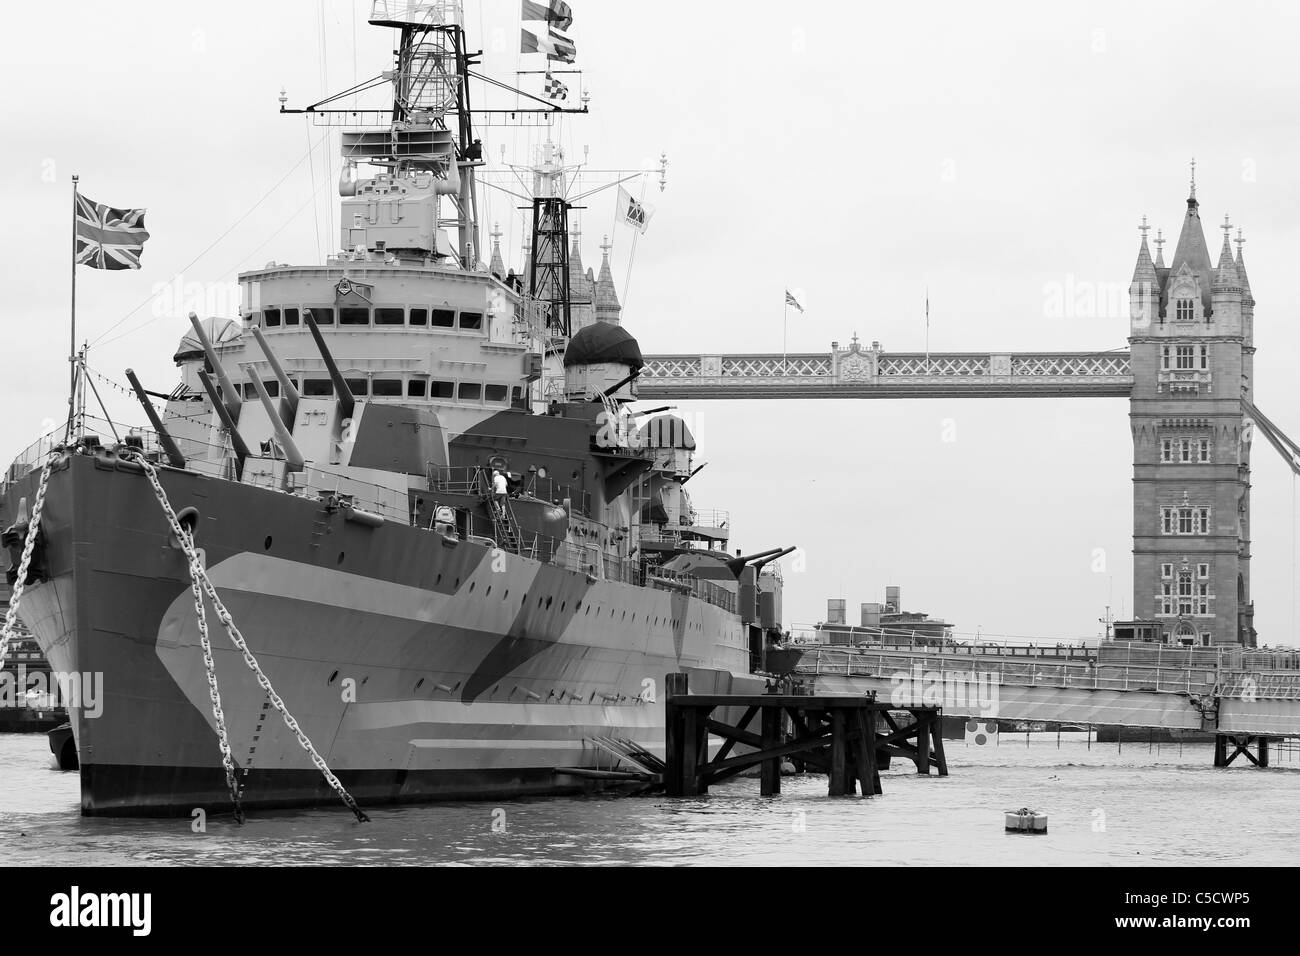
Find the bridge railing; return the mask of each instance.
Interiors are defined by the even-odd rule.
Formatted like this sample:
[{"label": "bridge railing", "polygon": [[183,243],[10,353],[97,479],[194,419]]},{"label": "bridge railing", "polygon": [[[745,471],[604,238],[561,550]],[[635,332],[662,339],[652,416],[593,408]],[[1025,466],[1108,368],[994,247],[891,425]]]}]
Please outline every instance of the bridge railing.
[{"label": "bridge railing", "polygon": [[1247,701],[1258,700],[1300,700],[1300,673],[1293,672],[1269,672],[1237,671],[1227,675],[1221,683],[1219,696]]},{"label": "bridge railing", "polygon": [[932,653],[887,652],[870,649],[839,648],[823,645],[808,652],[798,667],[798,673],[819,676],[858,676],[888,679],[914,677],[918,666],[924,675],[938,674],[947,679],[974,672],[975,676],[991,675],[999,684],[1008,685],[1209,695],[1220,685],[1220,672],[1217,668],[1198,666],[1176,667],[1096,664],[1090,661],[1049,661],[1041,659],[1016,660],[937,655]]}]

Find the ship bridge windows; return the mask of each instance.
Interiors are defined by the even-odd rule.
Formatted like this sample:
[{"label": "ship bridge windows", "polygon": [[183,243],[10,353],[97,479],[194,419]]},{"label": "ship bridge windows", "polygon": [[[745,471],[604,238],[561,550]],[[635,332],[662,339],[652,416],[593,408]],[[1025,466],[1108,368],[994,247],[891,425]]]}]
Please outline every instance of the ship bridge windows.
[{"label": "ship bridge windows", "polygon": [[413,378],[407,382],[407,396],[414,398],[425,398],[427,393],[428,384],[427,380]]},{"label": "ship bridge windows", "polygon": [[503,403],[507,401],[509,396],[509,389],[507,385],[487,384],[484,390],[484,400],[493,403]]},{"label": "ship bridge windows", "polygon": [[306,306],[305,309],[311,313],[314,320],[318,325],[331,325],[335,324],[335,310],[333,306]]},{"label": "ship bridge windows", "polygon": [[339,310],[339,325],[362,326],[368,326],[370,323],[370,309],[363,307],[344,307]]},{"label": "ship bridge windows", "polygon": [[462,401],[477,401],[481,400],[482,394],[482,387],[481,383],[473,382],[460,382],[457,391],[457,398]]},{"label": "ship bridge windows", "polygon": [[431,325],[436,328],[454,328],[456,323],[456,314],[454,310],[444,309],[433,309],[431,315]]},{"label": "ship bridge windows", "polygon": [[285,308],[283,311],[283,324],[286,326],[298,326],[300,323],[299,309],[295,308]]},{"label": "ship bridge windows", "polygon": [[376,326],[400,326],[405,324],[405,312],[404,308],[385,307],[374,309],[374,321]]},{"label": "ship bridge windows", "polygon": [[450,399],[454,397],[455,383],[448,381],[440,381],[432,380],[429,382],[428,395],[430,399]]},{"label": "ship bridge windows", "polygon": [[428,325],[428,314],[429,310],[425,308],[414,307],[409,310],[409,325],[412,327],[424,327]]},{"label": "ship bridge windows", "polygon": [[483,326],[483,314],[479,312],[461,312],[459,318],[459,327],[463,330],[481,330]]},{"label": "ship bridge windows", "polygon": [[333,382],[328,378],[319,379],[307,378],[303,380],[303,387],[302,392],[305,397],[328,397],[333,395]]},{"label": "ship bridge windows", "polygon": [[263,325],[267,328],[279,327],[281,323],[281,311],[277,308],[268,308],[263,311]]},{"label": "ship bridge windows", "polygon": [[402,397],[403,391],[403,383],[401,379],[375,379],[372,384],[372,396],[378,398],[383,398]]},{"label": "ship bridge windows", "polygon": [[349,378],[344,380],[355,397],[363,397],[369,394],[369,381],[365,378]]}]

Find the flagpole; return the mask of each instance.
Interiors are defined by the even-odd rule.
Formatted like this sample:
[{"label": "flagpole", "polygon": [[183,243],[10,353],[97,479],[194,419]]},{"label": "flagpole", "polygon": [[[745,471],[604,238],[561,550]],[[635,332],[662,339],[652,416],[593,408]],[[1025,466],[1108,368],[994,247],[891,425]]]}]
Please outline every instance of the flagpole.
[{"label": "flagpole", "polygon": [[929,343],[930,321],[930,311],[929,306],[928,285],[926,291],[925,311],[926,321],[925,346],[926,354],[926,372],[929,373],[930,367],[930,348]]},{"label": "flagpole", "polygon": [[783,324],[783,376],[788,375],[788,324],[789,296],[788,290],[785,293],[784,303]]},{"label": "flagpole", "polygon": [[77,371],[76,324],[76,300],[77,200],[79,177],[76,173],[71,178],[73,187],[72,218],[71,296],[70,335],[70,351],[69,355],[70,371],[69,416],[68,439],[71,435],[75,403]]}]

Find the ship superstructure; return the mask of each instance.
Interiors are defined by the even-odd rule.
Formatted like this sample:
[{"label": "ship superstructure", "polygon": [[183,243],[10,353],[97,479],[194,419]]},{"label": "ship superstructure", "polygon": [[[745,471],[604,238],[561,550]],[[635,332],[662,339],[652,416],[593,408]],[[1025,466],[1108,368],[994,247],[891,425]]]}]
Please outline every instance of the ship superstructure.
[{"label": "ship superstructure", "polygon": [[[560,149],[547,141],[535,159],[530,259],[519,273],[506,268],[498,242],[483,262],[475,181],[485,161],[468,94],[476,60],[466,43],[459,3],[375,3],[370,23],[400,31],[391,110],[347,112],[369,124],[343,130],[339,250],[320,266],[273,263],[242,275],[240,316],[195,316],[174,355],[182,380],[160,413],[132,373],[151,425],[111,442],[86,433],[11,468],[0,499],[14,576],[28,540],[35,542],[20,611],[56,670],[103,674],[102,717],[71,710],[86,813],[183,812],[220,804],[226,788],[188,563],[196,557],[278,692],[339,778],[361,802],[568,792],[621,778],[609,769],[620,741],[652,753],[663,748],[663,714],[655,699],[667,673],[690,671],[693,688],[727,690],[744,683],[779,627],[779,547],[748,556],[732,553],[727,516],[696,510],[684,486],[695,473],[694,440],[680,418],[633,411],[642,353],[621,319],[606,256],[599,279],[582,272],[580,248],[568,228],[568,169]],[[245,805],[296,805],[333,799],[328,784],[273,711],[274,701],[233,648],[214,637],[215,674],[236,775]]]}]

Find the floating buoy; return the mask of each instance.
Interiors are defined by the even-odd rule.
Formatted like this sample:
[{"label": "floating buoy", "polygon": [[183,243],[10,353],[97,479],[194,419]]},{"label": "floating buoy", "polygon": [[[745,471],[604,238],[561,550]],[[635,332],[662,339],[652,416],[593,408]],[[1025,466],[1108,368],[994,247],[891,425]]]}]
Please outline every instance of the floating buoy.
[{"label": "floating buoy", "polygon": [[1047,830],[1047,815],[1027,808],[1022,808],[1015,811],[1006,811],[1005,816],[1005,831],[1010,832],[1020,832],[1038,834],[1045,834]]}]

